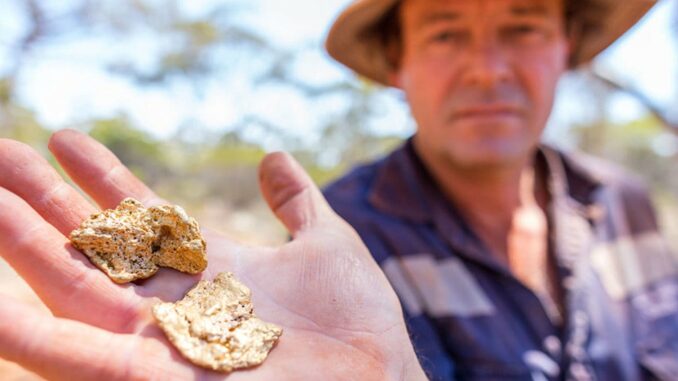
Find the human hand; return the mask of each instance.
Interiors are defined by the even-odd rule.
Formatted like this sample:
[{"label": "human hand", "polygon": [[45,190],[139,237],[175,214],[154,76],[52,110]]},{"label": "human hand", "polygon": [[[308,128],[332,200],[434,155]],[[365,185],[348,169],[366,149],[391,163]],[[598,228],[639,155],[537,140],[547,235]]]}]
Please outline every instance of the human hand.
[{"label": "human hand", "polygon": [[[67,235],[97,209],[59,176],[39,154],[24,144],[0,138],[0,254],[24,278],[54,315],[50,315],[0,295],[0,356],[51,380],[141,380],[154,379],[303,380],[346,380],[425,379],[409,340],[397,298],[386,279],[353,229],[335,214],[300,166],[289,155],[278,153],[267,156],[260,165],[260,184],[264,198],[294,239],[278,248],[243,246],[204,228],[209,261],[207,270],[197,277],[162,268],[153,278],[135,284],[117,285],[69,244]],[[261,366],[224,375],[193,366],[174,349],[150,315],[150,307],[159,301],[177,301],[201,278],[211,279],[222,271],[230,271],[252,290],[253,303],[257,316],[282,327],[284,332],[267,360]],[[124,197],[134,197],[147,205],[165,204],[99,143],[78,132],[68,130],[55,133],[48,146],[72,180],[102,208],[114,208]]]}]

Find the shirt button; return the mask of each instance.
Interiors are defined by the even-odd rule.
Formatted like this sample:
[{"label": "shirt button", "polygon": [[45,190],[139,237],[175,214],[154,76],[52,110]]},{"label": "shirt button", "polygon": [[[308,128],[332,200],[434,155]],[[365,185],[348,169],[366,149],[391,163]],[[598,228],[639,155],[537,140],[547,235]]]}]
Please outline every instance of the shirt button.
[{"label": "shirt button", "polygon": [[576,282],[576,278],[572,276],[568,276],[563,279],[562,282],[563,287],[567,290],[571,290],[575,288]]},{"label": "shirt button", "polygon": [[578,326],[584,326],[588,324],[588,316],[582,311],[575,311],[573,319],[574,319],[574,324]]},{"label": "shirt button", "polygon": [[549,336],[544,339],[544,347],[552,356],[556,357],[560,356],[561,351],[562,347],[561,341],[556,337],[554,336]]},{"label": "shirt button", "polygon": [[591,376],[585,366],[584,366],[580,363],[575,363],[571,365],[569,370],[571,374],[575,380],[580,380],[582,381],[587,380],[587,381],[592,379]]}]

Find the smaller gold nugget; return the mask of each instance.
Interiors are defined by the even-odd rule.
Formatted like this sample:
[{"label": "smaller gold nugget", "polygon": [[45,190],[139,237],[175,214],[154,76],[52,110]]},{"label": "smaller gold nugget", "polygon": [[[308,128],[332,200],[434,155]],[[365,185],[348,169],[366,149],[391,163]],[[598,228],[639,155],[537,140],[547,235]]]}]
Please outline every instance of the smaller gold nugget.
[{"label": "smaller gold nugget", "polygon": [[70,239],[73,246],[88,256],[91,261],[117,283],[124,283],[147,278],[155,274],[160,267],[169,267],[186,273],[195,274],[202,272],[207,267],[206,244],[200,233],[197,222],[188,216],[180,206],[159,206],[146,209],[141,203],[131,198],[126,198],[115,210],[107,210],[93,215],[83,222],[80,227],[70,234]]},{"label": "smaller gold nugget", "polygon": [[175,303],[160,303],[155,305],[152,310],[154,316],[169,339],[185,358],[197,365],[218,371],[227,372],[260,364],[265,360],[269,352],[282,333],[282,329],[274,324],[264,322],[255,316],[251,302],[251,294],[249,289],[234,278],[233,273],[221,273],[212,281],[201,281],[181,300]]}]

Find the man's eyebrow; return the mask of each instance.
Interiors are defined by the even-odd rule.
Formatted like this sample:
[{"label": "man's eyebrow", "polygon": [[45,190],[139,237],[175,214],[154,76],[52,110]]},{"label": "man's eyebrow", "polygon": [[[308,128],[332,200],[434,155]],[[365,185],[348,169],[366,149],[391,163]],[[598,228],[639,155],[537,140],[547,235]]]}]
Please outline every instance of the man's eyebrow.
[{"label": "man's eyebrow", "polygon": [[510,12],[511,14],[519,16],[547,15],[548,11],[547,7],[542,4],[525,4],[523,5],[515,5],[511,7]]},{"label": "man's eyebrow", "polygon": [[425,14],[418,20],[417,25],[417,29],[425,26],[431,24],[438,22],[444,22],[455,21],[461,19],[461,14],[455,12],[449,11],[443,12],[432,12]]}]

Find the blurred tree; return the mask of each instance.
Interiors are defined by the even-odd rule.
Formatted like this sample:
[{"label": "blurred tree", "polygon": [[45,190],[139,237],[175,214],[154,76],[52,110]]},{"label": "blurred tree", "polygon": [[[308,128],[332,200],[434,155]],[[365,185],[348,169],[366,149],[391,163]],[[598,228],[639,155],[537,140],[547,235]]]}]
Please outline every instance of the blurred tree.
[{"label": "blurred tree", "polygon": [[[605,126],[582,126],[573,128],[573,132],[579,139],[577,146],[586,148],[586,151],[596,156],[607,158],[625,167],[641,176],[657,191],[674,191],[678,196],[678,171],[675,164],[678,159],[678,151],[672,147],[678,139],[663,127],[662,122],[650,114],[645,117],[628,123],[615,125],[607,122]],[[603,131],[598,137],[596,144],[586,143],[590,130]]]},{"label": "blurred tree", "polygon": [[167,176],[171,175],[171,170],[168,166],[166,156],[167,152],[162,143],[154,140],[146,133],[133,127],[125,116],[112,119],[95,120],[90,122],[90,135],[108,147],[138,176],[144,181],[152,185],[158,183]]},{"label": "blurred tree", "polygon": [[[306,74],[316,67],[299,65],[310,53],[318,50],[318,43],[293,49],[276,46],[240,21],[240,15],[252,9],[253,3],[242,1],[215,2],[198,13],[185,11],[186,3],[175,0],[71,0],[67,2],[52,2],[45,0],[14,0],[25,27],[9,41],[5,44],[8,59],[0,73],[0,136],[9,136],[34,144],[44,150],[49,129],[69,126],[44,126],[24,103],[17,88],[24,68],[52,46],[97,37],[110,42],[111,50],[99,58],[111,74],[128,80],[141,88],[172,89],[176,84],[191,85],[199,102],[202,92],[210,86],[227,88],[244,73],[254,89],[283,88],[305,100],[310,113],[317,116],[312,138],[289,134],[292,127],[284,120],[267,118],[259,113],[243,111],[237,120],[216,132],[207,130],[198,123],[187,121],[172,139],[160,141],[146,134],[128,118],[121,116],[106,119],[80,120],[75,127],[89,131],[110,148],[141,177],[164,195],[195,204],[216,198],[239,208],[258,202],[255,166],[264,154],[265,144],[247,134],[255,127],[274,146],[294,152],[318,183],[325,183],[340,174],[353,164],[371,159],[389,150],[403,140],[400,136],[379,134],[371,126],[387,110],[382,89],[368,82],[345,75],[326,83],[311,80]],[[612,158],[646,176],[657,189],[677,189],[672,164],[676,156],[661,141],[668,141],[655,118],[649,117],[627,125],[613,125],[606,116],[614,91],[585,73],[582,78],[586,86],[579,96],[599,113],[570,132],[574,139],[587,151]],[[323,100],[337,98],[345,101],[321,112],[312,108]],[[131,45],[144,47],[145,55],[134,54],[138,49],[124,49]],[[248,71],[233,71],[238,64],[246,67]],[[253,103],[258,101],[255,89]]]}]

